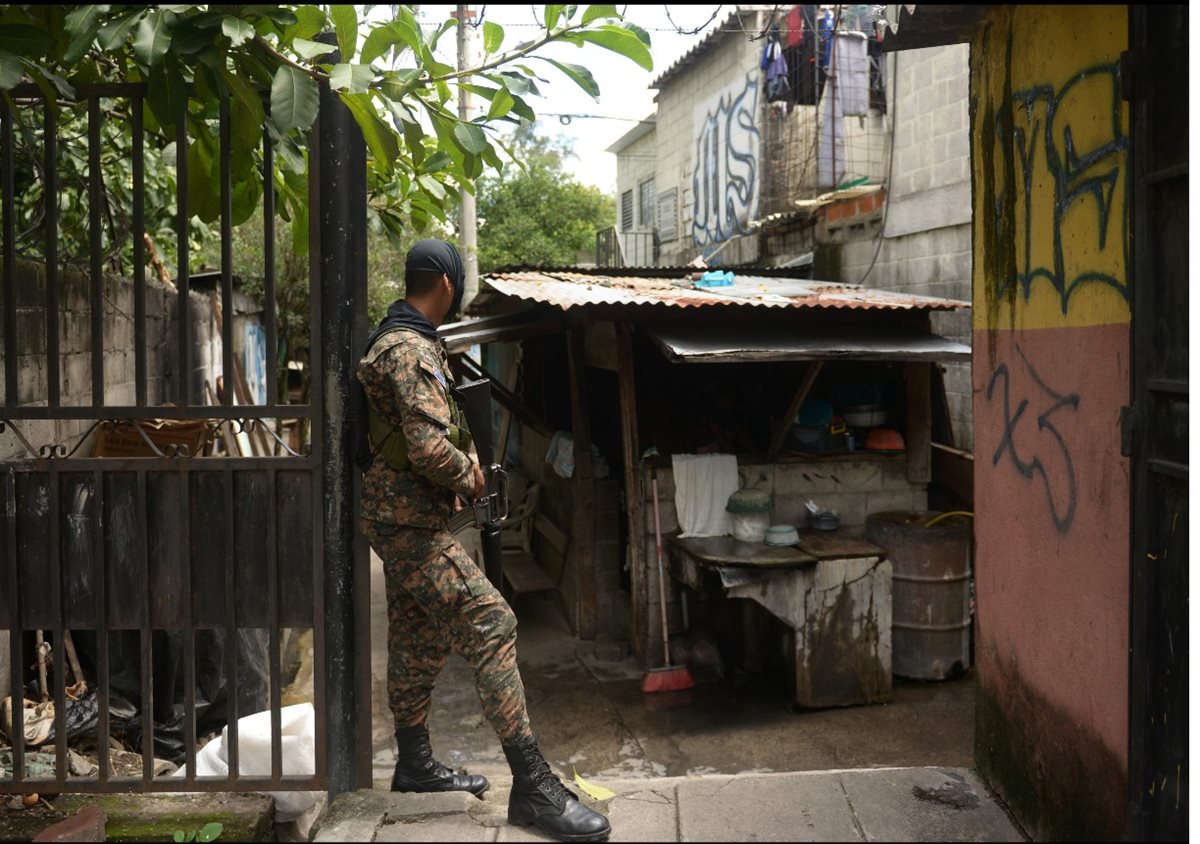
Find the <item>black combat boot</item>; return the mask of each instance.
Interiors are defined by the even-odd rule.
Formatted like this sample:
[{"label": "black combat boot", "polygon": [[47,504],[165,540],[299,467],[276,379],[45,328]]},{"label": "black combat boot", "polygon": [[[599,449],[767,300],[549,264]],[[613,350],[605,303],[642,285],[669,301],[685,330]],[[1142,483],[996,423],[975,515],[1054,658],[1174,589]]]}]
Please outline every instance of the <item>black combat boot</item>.
[{"label": "black combat boot", "polygon": [[466,791],[481,799],[490,786],[488,780],[482,776],[457,774],[448,769],[433,757],[428,731],[425,725],[396,728],[397,748],[397,760],[390,791],[425,793],[433,792]]},{"label": "black combat boot", "polygon": [[511,745],[504,745],[503,749],[513,774],[513,784],[509,800],[508,823],[523,827],[533,825],[558,840],[589,842],[606,840],[611,832],[611,825],[606,817],[584,806],[553,773],[538,748],[535,739],[529,737]]}]

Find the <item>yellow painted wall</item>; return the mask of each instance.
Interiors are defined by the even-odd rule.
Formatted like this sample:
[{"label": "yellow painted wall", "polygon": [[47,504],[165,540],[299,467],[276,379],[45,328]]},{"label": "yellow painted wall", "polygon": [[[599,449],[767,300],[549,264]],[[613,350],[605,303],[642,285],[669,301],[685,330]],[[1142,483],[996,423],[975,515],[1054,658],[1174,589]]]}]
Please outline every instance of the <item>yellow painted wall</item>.
[{"label": "yellow painted wall", "polygon": [[1129,322],[1129,111],[1120,94],[1119,57],[1128,42],[1126,6],[1016,6],[998,7],[986,16],[972,45],[972,156],[974,211],[974,325],[976,329],[1077,327]]}]

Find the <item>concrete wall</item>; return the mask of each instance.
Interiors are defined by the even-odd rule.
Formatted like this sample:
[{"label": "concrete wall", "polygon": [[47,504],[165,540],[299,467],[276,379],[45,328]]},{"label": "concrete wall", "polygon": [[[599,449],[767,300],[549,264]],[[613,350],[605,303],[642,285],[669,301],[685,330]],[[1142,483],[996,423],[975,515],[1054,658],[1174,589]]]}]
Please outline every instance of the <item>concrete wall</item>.
[{"label": "concrete wall", "polygon": [[[618,154],[617,183],[617,199],[614,224],[621,237],[626,266],[653,266],[655,262],[653,251],[653,239],[646,236],[626,236],[632,233],[650,233],[657,228],[657,215],[658,195],[656,190],[653,204],[649,215],[643,215],[640,205],[640,184],[656,177],[656,133],[652,130],[626,147]],[[627,191],[631,191],[633,200],[633,225],[630,232],[621,232],[621,208],[622,196]]]},{"label": "concrete wall", "polygon": [[[927,506],[927,486],[908,482],[905,459],[832,460],[765,464],[739,462],[739,484],[769,491],[773,497],[772,524],[790,524],[805,527],[807,516],[805,502],[810,499],[839,513],[844,526],[861,531],[867,515],[880,511],[904,509],[924,510]],[[672,469],[665,468],[658,471],[659,513],[664,537],[679,531]],[[649,624],[650,644],[646,653],[660,654],[662,644],[657,569],[650,578]],[[644,482],[646,501],[646,559],[653,568],[656,558],[651,485],[648,472]],[[683,630],[678,584],[673,581],[667,596],[669,630],[673,633]]]},{"label": "concrete wall", "polygon": [[[92,404],[92,353],[90,283],[85,274],[65,270],[60,277],[58,332],[61,403],[67,407]],[[17,337],[18,399],[19,404],[45,404],[48,388],[48,373],[45,278],[42,264],[19,262],[15,281]],[[111,405],[134,405],[136,380],[133,284],[130,280],[106,274],[103,291],[104,404]],[[178,343],[174,329],[177,292],[151,277],[146,283],[147,402],[152,405],[173,401]],[[192,335],[197,341],[192,357],[197,377],[213,380],[212,365],[215,351],[216,372],[220,371],[220,337],[216,336],[211,304],[206,296],[191,295]],[[62,420],[51,422],[19,422],[20,431],[36,446],[58,441],[72,447],[92,424],[83,420]],[[28,455],[14,435],[0,435],[0,461],[23,458]],[[76,454],[88,456],[87,445]],[[3,357],[3,343],[0,339],[0,362]],[[0,377],[0,396],[5,389]]]},{"label": "concrete wall", "polygon": [[[818,225],[817,242],[840,247],[834,267],[837,280],[906,293],[970,300],[972,263],[971,240],[971,193],[968,118],[969,45],[962,44],[892,53],[889,74],[897,86],[890,120],[894,120],[895,158],[886,192],[886,223],[881,244],[879,227],[885,223],[882,209],[853,207],[853,213],[838,215],[838,206],[827,207]],[[970,364],[947,364],[944,375],[956,447],[974,450]],[[932,331],[970,345],[972,336],[969,311],[932,314]]]},{"label": "concrete wall", "polygon": [[[757,236],[743,236],[749,232],[749,221],[756,218],[763,174],[759,146],[763,76],[759,68],[762,44],[729,32],[685,70],[664,83],[657,97],[657,188],[660,194],[672,188],[678,189],[679,239],[663,245],[658,262],[662,265],[684,265],[700,254],[710,255],[723,246],[714,263],[753,263],[757,258]],[[718,212],[713,214],[711,188],[704,182],[715,166],[718,182]],[[731,141],[724,127],[728,122],[739,126]],[[742,22],[748,29],[753,25],[754,15],[747,15]],[[719,135],[714,135],[715,117],[722,127]],[[725,213],[727,199],[733,209],[732,217]],[[706,140],[710,156],[703,158]]]},{"label": "concrete wall", "polygon": [[974,292],[976,463],[977,700],[976,761],[1034,839],[1112,840],[1124,836],[1128,770],[1130,465],[1120,454],[1119,410],[1129,402],[1129,109],[1120,97],[1119,58],[1128,43],[1126,6],[1015,6],[993,8],[980,24],[971,52]]}]

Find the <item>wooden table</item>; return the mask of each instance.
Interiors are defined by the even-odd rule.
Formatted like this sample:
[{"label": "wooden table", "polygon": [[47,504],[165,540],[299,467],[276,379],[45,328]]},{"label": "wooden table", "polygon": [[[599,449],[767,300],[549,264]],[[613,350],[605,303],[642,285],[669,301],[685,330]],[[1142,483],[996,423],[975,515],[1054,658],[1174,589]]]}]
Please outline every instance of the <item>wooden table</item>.
[{"label": "wooden table", "polygon": [[815,708],[885,702],[891,698],[891,563],[884,550],[844,528],[834,531],[801,530],[797,546],[772,547],[762,543],[744,543],[729,537],[673,538],[667,543],[672,575],[691,588],[703,591],[718,586],[728,598],[744,598],[759,604],[790,628],[789,681],[796,706]]}]

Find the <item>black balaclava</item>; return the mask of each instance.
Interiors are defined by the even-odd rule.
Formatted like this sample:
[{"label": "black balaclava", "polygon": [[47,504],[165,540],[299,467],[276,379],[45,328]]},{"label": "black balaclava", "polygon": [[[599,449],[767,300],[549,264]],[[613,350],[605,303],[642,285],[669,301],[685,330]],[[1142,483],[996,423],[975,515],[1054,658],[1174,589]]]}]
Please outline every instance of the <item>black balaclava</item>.
[{"label": "black balaclava", "polygon": [[[465,272],[460,256],[453,245],[442,240],[430,238],[421,240],[414,244],[407,254],[405,269],[406,276],[415,271],[431,270],[447,275],[454,285],[454,297],[446,321],[455,316],[461,306],[465,287]],[[439,338],[437,330],[428,319],[404,299],[397,299],[389,307],[386,315],[368,339],[366,347],[367,351],[382,334],[396,328],[408,328],[434,341]]]}]

